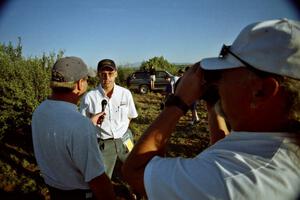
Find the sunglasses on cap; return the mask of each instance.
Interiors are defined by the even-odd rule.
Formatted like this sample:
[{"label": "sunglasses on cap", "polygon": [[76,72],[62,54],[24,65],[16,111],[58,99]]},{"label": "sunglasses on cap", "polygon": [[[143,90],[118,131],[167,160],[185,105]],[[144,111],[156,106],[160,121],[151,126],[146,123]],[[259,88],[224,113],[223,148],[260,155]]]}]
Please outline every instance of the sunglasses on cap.
[{"label": "sunglasses on cap", "polygon": [[[222,75],[222,70],[205,70],[203,71],[204,75],[204,79],[206,83],[205,86],[203,95],[201,98],[208,102],[214,103],[219,99],[218,88],[215,83],[216,83],[216,81],[220,80]],[[264,77],[270,76],[270,73],[259,70],[254,67],[247,62],[242,59],[230,50],[230,46],[223,45],[219,55],[220,60],[221,59],[225,59],[225,57],[229,54],[231,55],[238,60],[249,70],[255,74],[259,77],[263,78]]]},{"label": "sunglasses on cap", "polygon": [[224,58],[229,54],[231,55],[238,60],[249,70],[256,74],[257,76],[262,77],[270,76],[270,74],[269,72],[265,72],[258,69],[254,67],[250,64],[236,55],[236,54],[231,51],[230,48],[232,46],[228,46],[224,44],[223,44],[222,48],[219,54],[219,58]]}]

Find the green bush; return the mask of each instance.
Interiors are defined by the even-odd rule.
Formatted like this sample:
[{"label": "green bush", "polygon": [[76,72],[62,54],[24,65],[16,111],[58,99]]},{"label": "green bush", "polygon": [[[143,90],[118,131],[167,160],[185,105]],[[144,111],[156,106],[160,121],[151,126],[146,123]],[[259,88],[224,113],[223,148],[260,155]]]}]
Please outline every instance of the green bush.
[{"label": "green bush", "polygon": [[151,58],[148,60],[141,63],[140,70],[149,70],[152,65],[156,70],[166,70],[171,73],[171,74],[176,75],[178,74],[178,70],[180,69],[184,69],[185,67],[189,65],[190,64],[172,64],[167,61],[163,56],[159,56],[161,57],[155,57]]},{"label": "green bush", "polygon": [[159,56],[161,57],[154,57],[150,59],[147,61],[142,62],[140,69],[142,70],[146,70],[146,71],[150,70],[151,67],[154,67],[157,71],[158,69],[165,70],[166,70],[172,67],[172,64],[167,61],[163,56]]},{"label": "green bush", "polygon": [[49,84],[50,76],[50,66],[54,63],[55,54],[51,54],[50,56],[44,56],[41,58],[29,58],[25,59],[21,56],[22,48],[19,40],[19,43],[17,47],[13,47],[10,42],[7,46],[3,44],[0,47],[0,71],[1,75],[0,82],[0,108],[1,112],[0,117],[0,140],[2,140],[5,135],[15,131],[29,126],[31,122],[32,111],[50,94]]},{"label": "green bush", "polygon": [[121,67],[119,68],[118,69],[118,74],[117,83],[123,86],[126,86],[126,81],[129,75],[135,71],[136,70],[137,70],[136,68],[132,67]]}]

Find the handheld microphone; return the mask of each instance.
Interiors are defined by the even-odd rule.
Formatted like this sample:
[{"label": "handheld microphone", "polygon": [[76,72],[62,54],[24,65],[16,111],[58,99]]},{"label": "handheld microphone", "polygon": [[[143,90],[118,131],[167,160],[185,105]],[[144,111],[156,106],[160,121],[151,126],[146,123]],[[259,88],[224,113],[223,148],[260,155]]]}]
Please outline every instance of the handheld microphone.
[{"label": "handheld microphone", "polygon": [[103,99],[101,103],[102,109],[101,113],[102,111],[103,113],[107,105],[107,100],[105,99]]},{"label": "handheld microphone", "polygon": [[[101,104],[102,108],[100,109],[102,109],[101,112],[104,112],[105,108],[106,108],[107,104],[108,103],[106,99],[103,99],[101,102]],[[99,124],[101,128],[102,123],[104,119],[104,115],[103,115],[99,117],[97,121],[97,124]]]}]

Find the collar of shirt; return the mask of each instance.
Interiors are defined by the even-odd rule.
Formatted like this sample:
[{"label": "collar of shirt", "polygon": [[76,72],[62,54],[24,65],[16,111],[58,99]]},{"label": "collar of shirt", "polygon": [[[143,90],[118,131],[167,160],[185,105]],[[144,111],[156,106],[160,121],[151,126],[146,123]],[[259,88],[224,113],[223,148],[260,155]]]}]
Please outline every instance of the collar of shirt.
[{"label": "collar of shirt", "polygon": [[54,103],[58,106],[60,106],[68,109],[71,110],[78,112],[78,108],[77,105],[74,104],[66,101],[56,100],[50,99],[45,100],[49,102],[52,104]]},{"label": "collar of shirt", "polygon": [[[105,93],[105,91],[102,86],[103,85],[99,84],[98,88],[100,92],[103,96],[108,98]],[[113,97],[114,92],[117,87],[116,83],[114,83],[113,91],[112,95]]]}]

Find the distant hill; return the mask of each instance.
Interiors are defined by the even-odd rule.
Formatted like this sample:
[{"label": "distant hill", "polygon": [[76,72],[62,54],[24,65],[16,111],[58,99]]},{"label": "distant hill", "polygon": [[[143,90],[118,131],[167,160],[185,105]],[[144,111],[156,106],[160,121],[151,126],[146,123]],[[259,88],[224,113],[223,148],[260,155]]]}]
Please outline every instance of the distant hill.
[{"label": "distant hill", "polygon": [[142,62],[137,62],[133,63],[128,63],[119,65],[119,67],[132,67],[136,68],[140,67]]},{"label": "distant hill", "polygon": [[[119,65],[119,67],[130,67],[139,68],[141,66],[142,62],[137,62],[133,63],[128,63]],[[181,67],[193,64],[194,63],[183,62],[181,63],[170,63],[175,65]]]}]

